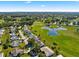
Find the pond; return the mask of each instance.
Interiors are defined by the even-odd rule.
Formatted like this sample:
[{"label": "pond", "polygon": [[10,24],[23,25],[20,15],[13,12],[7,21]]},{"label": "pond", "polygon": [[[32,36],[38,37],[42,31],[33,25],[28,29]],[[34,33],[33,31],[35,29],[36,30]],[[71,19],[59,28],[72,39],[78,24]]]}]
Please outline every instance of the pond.
[{"label": "pond", "polygon": [[48,34],[49,35],[53,35],[54,36],[58,34],[57,32],[52,30],[53,31],[49,31]]},{"label": "pond", "polygon": [[48,35],[50,35],[54,36],[58,35],[58,32],[56,31],[61,30],[67,30],[67,29],[62,27],[56,28],[44,27],[41,28],[44,29],[49,30]]}]

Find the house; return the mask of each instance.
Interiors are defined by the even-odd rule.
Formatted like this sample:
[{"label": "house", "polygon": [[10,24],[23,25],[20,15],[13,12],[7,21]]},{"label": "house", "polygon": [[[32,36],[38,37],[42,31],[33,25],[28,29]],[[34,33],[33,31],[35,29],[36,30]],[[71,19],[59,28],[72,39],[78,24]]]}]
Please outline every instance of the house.
[{"label": "house", "polygon": [[15,40],[19,39],[14,32],[10,34],[11,36],[11,40]]},{"label": "house", "polygon": [[57,24],[57,22],[52,23],[55,24]]},{"label": "house", "polygon": [[0,29],[0,37],[1,37],[4,31],[4,29]]},{"label": "house", "polygon": [[14,32],[15,31],[15,27],[11,26],[10,29],[11,27],[11,32]]},{"label": "house", "polygon": [[3,57],[3,53],[0,53],[0,57]]},{"label": "house", "polygon": [[40,47],[43,47],[44,45],[44,43],[40,41],[39,45],[40,43]]},{"label": "house", "polygon": [[28,29],[27,25],[24,25],[24,30],[28,30]]},{"label": "house", "polygon": [[38,37],[32,33],[30,32],[32,31],[28,30],[26,31],[29,36],[29,38],[33,38],[36,42],[38,42],[40,46],[44,46],[44,43],[40,41]]},{"label": "house", "polygon": [[28,48],[27,52],[25,49],[24,52],[25,53],[29,53],[31,49],[32,48]]},{"label": "house", "polygon": [[19,33],[21,37],[27,46],[28,42],[27,40],[30,38],[26,38],[23,34],[21,30],[19,30]]},{"label": "house", "polygon": [[39,43],[40,47],[44,46],[44,43],[40,41],[38,37],[34,35],[33,34],[33,39],[34,37],[35,41]]},{"label": "house", "polygon": [[17,57],[18,54],[23,54],[24,52],[24,50],[16,48],[14,48],[14,50],[10,52],[10,56],[13,57]]},{"label": "house", "polygon": [[13,41],[11,45],[14,47],[15,47],[19,46],[19,42],[17,41]]},{"label": "house", "polygon": [[0,39],[0,41],[0,46],[2,43]]},{"label": "house", "polygon": [[33,35],[29,35],[29,38],[33,38]]},{"label": "house", "polygon": [[9,35],[14,36],[15,36],[15,33],[14,32]]},{"label": "house", "polygon": [[73,24],[73,22],[69,22],[71,23],[68,25],[72,26]]},{"label": "house", "polygon": [[73,25],[77,26],[78,25],[78,21],[76,20],[74,20],[73,23]]},{"label": "house", "polygon": [[0,38],[2,36],[3,32],[0,31]]},{"label": "house", "polygon": [[27,46],[28,42],[27,40],[30,38],[28,38],[24,40],[24,41]]},{"label": "house", "polygon": [[45,47],[40,48],[40,50],[44,52],[47,58],[48,57],[49,57],[53,55],[54,53],[54,51],[53,51],[49,48],[45,46]]},{"label": "house", "polygon": [[18,36],[16,36],[15,32],[11,32],[13,33],[10,33],[11,37],[11,40],[15,40],[19,39]]},{"label": "house", "polygon": [[16,36],[12,36],[11,39],[11,40],[15,40],[20,39]]},{"label": "house", "polygon": [[61,54],[56,57],[63,57]]},{"label": "house", "polygon": [[38,37],[34,35],[34,37],[33,37],[37,43],[38,42],[40,41]]}]

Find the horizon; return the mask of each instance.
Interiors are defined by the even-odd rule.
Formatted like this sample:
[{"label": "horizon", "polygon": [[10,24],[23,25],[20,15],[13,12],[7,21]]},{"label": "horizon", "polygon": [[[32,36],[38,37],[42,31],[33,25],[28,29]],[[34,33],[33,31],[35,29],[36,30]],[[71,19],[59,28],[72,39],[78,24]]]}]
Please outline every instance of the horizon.
[{"label": "horizon", "polygon": [[79,6],[78,8],[79,2],[77,1],[0,1],[0,12],[79,12]]},{"label": "horizon", "polygon": [[[1,13],[29,13],[34,12],[41,13],[41,11],[36,12],[38,11],[11,11],[9,12],[5,11],[7,12],[3,11],[5,12],[0,12]],[[55,13],[77,13],[78,12],[79,14],[79,11],[75,12],[76,11],[71,12],[65,11],[58,11]],[[50,12],[48,11],[46,12],[42,12],[45,13],[54,13],[55,11]]]}]

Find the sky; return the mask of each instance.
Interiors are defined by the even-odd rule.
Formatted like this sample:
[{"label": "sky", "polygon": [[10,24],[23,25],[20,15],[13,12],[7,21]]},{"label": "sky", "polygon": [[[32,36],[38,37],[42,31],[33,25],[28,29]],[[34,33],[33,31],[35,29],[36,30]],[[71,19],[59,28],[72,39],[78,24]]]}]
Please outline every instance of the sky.
[{"label": "sky", "polygon": [[0,12],[79,12],[79,2],[77,1],[0,1]]}]

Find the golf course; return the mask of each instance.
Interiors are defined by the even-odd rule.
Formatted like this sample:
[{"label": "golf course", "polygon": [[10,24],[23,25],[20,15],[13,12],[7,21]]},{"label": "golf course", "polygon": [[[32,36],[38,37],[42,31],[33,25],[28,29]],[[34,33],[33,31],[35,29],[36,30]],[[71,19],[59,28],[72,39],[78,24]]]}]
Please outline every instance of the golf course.
[{"label": "golf course", "polygon": [[[75,26],[62,26],[68,30],[59,30],[57,31],[58,35],[53,36],[52,34],[52,36],[48,35],[48,30],[43,29],[41,28],[45,26],[45,23],[44,23],[40,21],[36,21],[33,23],[34,24],[29,27],[32,32],[39,37],[41,41],[45,43],[45,45],[49,46],[51,48],[52,47],[54,42],[57,43],[58,48],[59,46],[58,52],[62,54],[62,55],[66,57],[66,56],[69,57],[76,56],[74,57],[79,57],[79,33],[77,32],[76,32],[75,28],[77,27]],[[53,24],[48,27],[52,28],[57,28],[57,25],[53,25]]]}]

